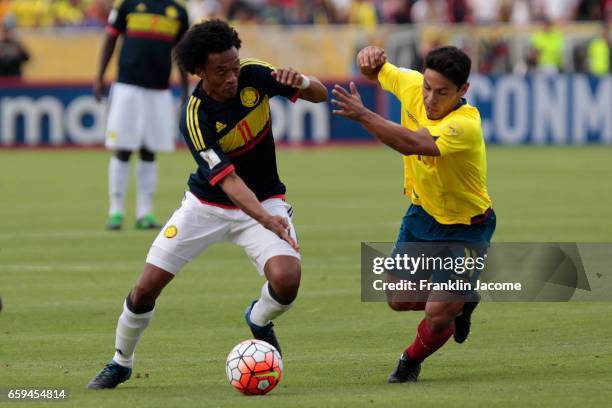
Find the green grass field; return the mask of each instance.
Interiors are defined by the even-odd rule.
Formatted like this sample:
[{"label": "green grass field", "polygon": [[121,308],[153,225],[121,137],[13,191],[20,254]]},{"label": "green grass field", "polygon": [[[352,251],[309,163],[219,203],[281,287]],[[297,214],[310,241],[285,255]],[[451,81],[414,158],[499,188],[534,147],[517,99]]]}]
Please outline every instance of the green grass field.
[{"label": "green grass field", "polygon": [[[71,397],[57,406],[84,407],[211,407],[486,406],[608,406],[612,400],[612,303],[483,303],[474,315],[474,330],[468,342],[460,346],[452,341],[425,363],[418,384],[388,385],[385,381],[403,347],[412,341],[421,313],[394,313],[384,304],[360,303],[360,241],[393,241],[407,202],[402,196],[401,157],[384,148],[356,148],[279,151],[279,167],[292,202],[303,255],[303,283],[295,308],[277,321],[277,332],[284,349],[285,378],[276,390],[264,397],[244,397],[233,390],[225,380],[224,357],[236,343],[251,336],[241,317],[247,302],[257,297],[262,281],[239,248],[223,244],[212,248],[183,270],[158,301],[157,314],[139,346],[133,379],[112,391],[88,391],[84,386],[112,356],[115,325],[123,300],[141,270],[146,253],[155,233],[132,230],[133,214],[127,214],[128,228],[121,232],[105,232],[107,153],[100,151],[0,151],[0,290],[5,306],[0,315],[0,388],[68,388]],[[612,148],[596,146],[581,148],[489,148],[489,186],[499,220],[494,241],[551,241],[612,242]],[[159,218],[166,218],[179,204],[193,162],[186,150],[160,159],[161,181],[156,205]],[[133,180],[128,208],[133,208]]]}]

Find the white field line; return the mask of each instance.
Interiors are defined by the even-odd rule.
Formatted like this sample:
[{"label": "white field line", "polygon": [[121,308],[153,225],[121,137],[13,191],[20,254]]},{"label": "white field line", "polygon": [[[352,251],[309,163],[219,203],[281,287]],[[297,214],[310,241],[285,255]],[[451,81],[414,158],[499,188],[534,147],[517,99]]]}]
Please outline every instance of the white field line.
[{"label": "white field line", "polygon": [[[85,272],[92,271],[109,270],[109,264],[85,265],[45,265],[23,264],[8,264],[6,265],[0,264],[0,271],[7,271],[18,272],[22,271],[37,272],[53,272],[57,271],[70,272]],[[128,264],[123,264],[120,266],[115,264],[112,268],[124,268],[131,266]]]},{"label": "white field line", "polygon": [[[93,230],[91,231],[66,231],[50,232],[10,233],[0,233],[0,240],[31,239],[68,239],[72,238],[77,239],[85,238],[108,239],[133,238],[134,237],[151,238],[152,235],[142,231],[118,231],[120,232]],[[301,231],[315,232],[340,231],[349,231],[363,229],[368,229],[372,226],[368,222],[360,223],[344,223],[340,222],[331,224],[301,225],[296,226],[298,233]],[[396,222],[377,223],[377,227],[390,227],[399,228],[401,219]]]},{"label": "white field line", "polygon": [[122,232],[100,231],[62,231],[60,232],[42,232],[20,233],[0,233],[0,240],[32,239],[51,239],[55,238],[60,239],[64,238],[66,239],[75,238],[73,239],[90,238],[119,239],[123,237],[134,237],[138,236],[145,237],[150,237],[145,233],[136,231],[132,232]]}]

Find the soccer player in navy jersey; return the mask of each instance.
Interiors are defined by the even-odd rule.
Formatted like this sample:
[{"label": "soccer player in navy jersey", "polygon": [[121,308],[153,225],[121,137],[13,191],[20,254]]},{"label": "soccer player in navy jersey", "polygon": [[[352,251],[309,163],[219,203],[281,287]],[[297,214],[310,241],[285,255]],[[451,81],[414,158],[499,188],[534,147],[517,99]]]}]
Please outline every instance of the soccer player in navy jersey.
[{"label": "soccer player in navy jersey", "polygon": [[297,295],[301,273],[300,255],[295,230],[291,222],[292,208],[284,199],[286,189],[278,176],[270,115],[269,98],[279,95],[294,101],[300,98],[314,103],[327,100],[327,90],[317,78],[301,74],[292,69],[276,69],[268,63],[254,59],[240,59],[238,51],[242,45],[237,32],[226,23],[219,20],[209,20],[191,28],[175,51],[177,62],[187,71],[201,79],[183,109],[180,128],[198,168],[188,180],[189,189],[180,207],[167,222],[151,246],[143,272],[125,301],[116,332],[115,354],[112,361],[89,383],[88,388],[113,388],[130,378],[134,351],[142,334],[152,318],[157,297],[184,265],[214,243],[228,241],[242,246],[260,274],[265,276],[260,298],[247,307],[244,317],[255,338],[266,341],[281,351],[271,321],[291,307]]},{"label": "soccer player in navy jersey", "polygon": [[[158,173],[156,153],[175,151],[178,107],[169,88],[169,83],[172,66],[172,50],[189,28],[188,15],[182,0],[116,0],[108,19],[107,32],[102,49],[99,69],[94,86],[95,97],[100,102],[103,92],[103,78],[120,36],[123,40],[118,60],[118,78],[111,88],[109,110],[105,135],[105,146],[114,152],[109,164],[109,209],[106,227],[110,230],[118,230],[122,228],[125,215],[124,201],[130,175],[130,157],[135,150],[140,154],[136,166],[137,195],[136,204],[136,229],[159,229],[160,225],[153,215],[153,198],[157,187]],[[180,72],[183,97],[187,96],[188,82],[186,73]]]}]

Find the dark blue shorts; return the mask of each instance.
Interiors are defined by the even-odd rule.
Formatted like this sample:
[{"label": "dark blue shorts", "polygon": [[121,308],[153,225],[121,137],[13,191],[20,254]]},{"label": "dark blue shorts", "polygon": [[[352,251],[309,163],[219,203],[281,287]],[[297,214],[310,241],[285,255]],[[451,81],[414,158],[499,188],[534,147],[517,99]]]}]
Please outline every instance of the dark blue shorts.
[{"label": "dark blue shorts", "polygon": [[[431,263],[427,263],[428,267],[414,271],[410,274],[410,278],[414,280],[426,279],[432,282],[440,283],[455,281],[468,282],[473,289],[483,268],[477,262],[467,261],[467,259],[486,259],[486,254],[496,226],[496,213],[491,209],[482,215],[475,217],[473,225],[457,224],[447,225],[439,223],[420,206],[411,205],[403,218],[392,256],[399,254],[413,257],[432,258]],[[450,292],[464,294],[472,290],[451,290]],[[398,274],[392,271],[394,275],[406,278],[406,273]]]}]

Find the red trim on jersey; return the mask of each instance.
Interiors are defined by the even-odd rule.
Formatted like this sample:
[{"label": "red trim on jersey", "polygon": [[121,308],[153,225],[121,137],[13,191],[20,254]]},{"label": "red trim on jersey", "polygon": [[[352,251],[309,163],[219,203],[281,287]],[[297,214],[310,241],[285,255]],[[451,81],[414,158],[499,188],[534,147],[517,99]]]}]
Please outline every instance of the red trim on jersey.
[{"label": "red trim on jersey", "polygon": [[293,103],[295,103],[299,97],[301,93],[299,89],[297,89],[296,93],[290,98],[288,99]]},{"label": "red trim on jersey", "polygon": [[215,185],[230,173],[235,170],[234,164],[230,164],[230,165],[214,176],[209,182],[211,186]]},{"label": "red trim on jersey", "polygon": [[471,225],[475,225],[480,224],[486,221],[490,215],[492,211],[492,207],[490,207],[483,213],[475,216],[471,218],[471,222],[470,223]]},{"label": "red trim on jersey", "polygon": [[172,43],[174,41],[174,37],[170,35],[152,32],[145,31],[127,30],[127,36],[134,38],[141,38],[154,39]]},{"label": "red trim on jersey", "polygon": [[226,153],[228,157],[232,157],[239,156],[249,151],[255,147],[256,145],[260,143],[267,134],[269,132],[271,124],[271,121],[269,120],[267,125],[257,138],[250,144],[238,149],[228,153]]},{"label": "red trim on jersey", "polygon": [[110,34],[109,35],[117,37],[118,36],[121,34],[121,31],[114,27],[110,25],[107,25],[105,29],[106,33]]},{"label": "red trim on jersey", "polygon": [[[200,198],[196,197],[202,204],[216,207],[226,209],[235,210],[239,210],[240,208],[236,206],[218,203],[210,202]],[[267,198],[260,202],[264,202],[271,199],[280,199],[285,200],[285,196],[284,194],[280,194],[278,195],[274,195]]]}]

